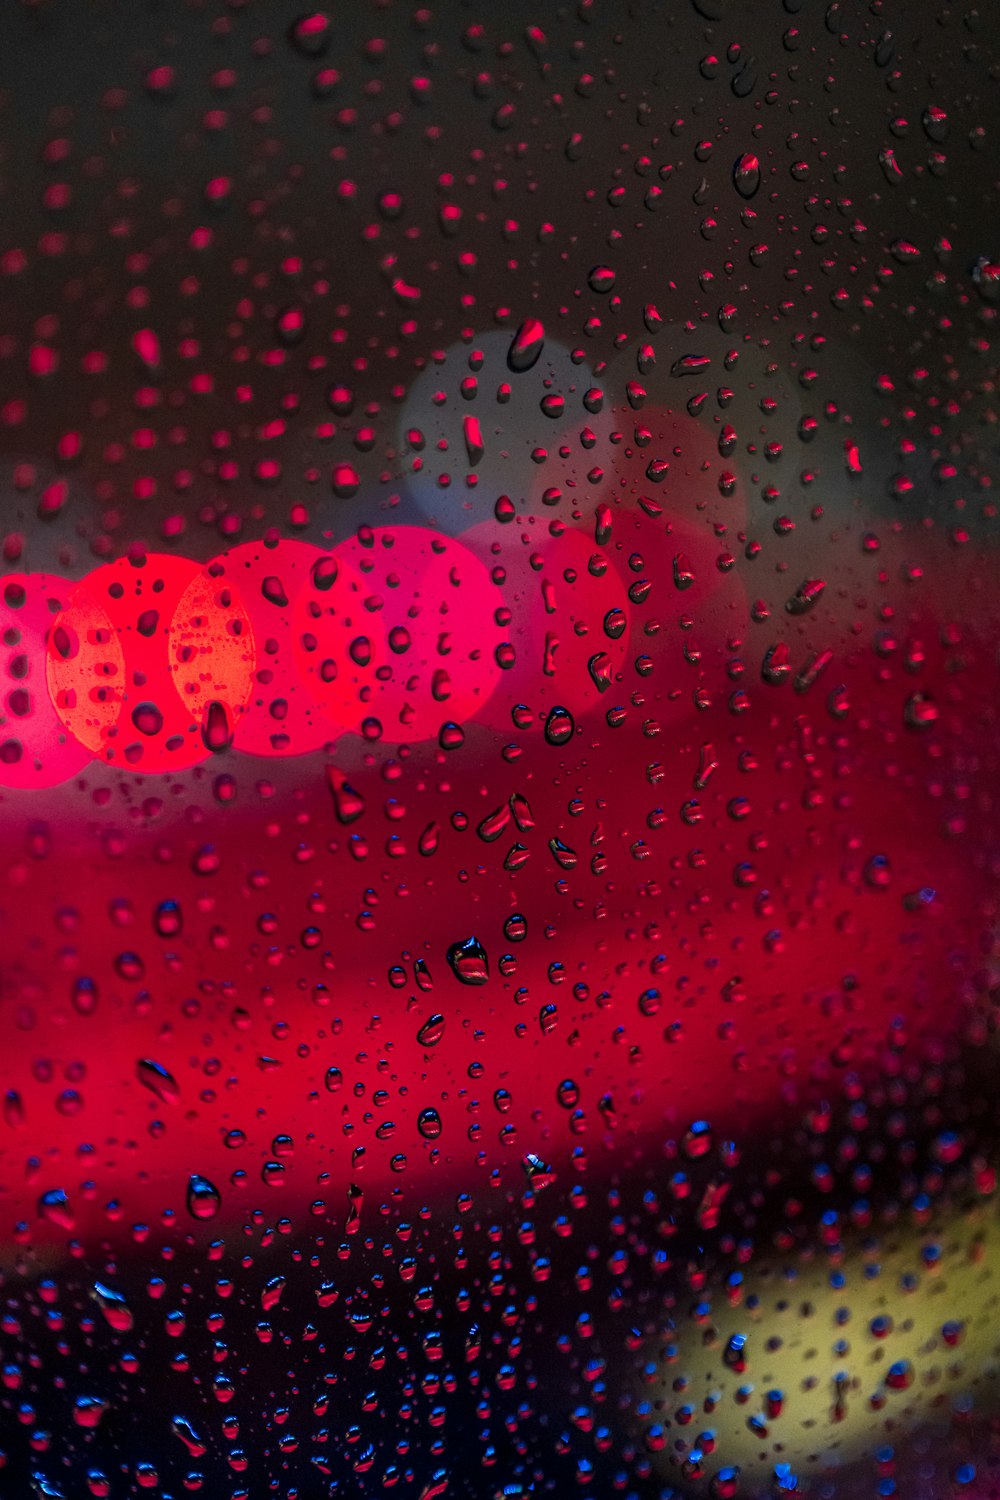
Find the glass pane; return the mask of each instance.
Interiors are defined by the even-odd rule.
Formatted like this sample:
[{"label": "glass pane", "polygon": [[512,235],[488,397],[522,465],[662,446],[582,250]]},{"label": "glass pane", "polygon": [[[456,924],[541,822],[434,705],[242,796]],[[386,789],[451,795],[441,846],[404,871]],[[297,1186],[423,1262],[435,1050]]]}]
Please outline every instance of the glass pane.
[{"label": "glass pane", "polygon": [[0,23],[0,507],[3,1123],[0,1129],[2,1496],[465,1497],[993,1496],[1000,1494],[997,1170],[997,585],[998,27],[990,5],[793,0],[415,6],[361,1],[318,12],[240,0],[78,5],[9,1]]}]

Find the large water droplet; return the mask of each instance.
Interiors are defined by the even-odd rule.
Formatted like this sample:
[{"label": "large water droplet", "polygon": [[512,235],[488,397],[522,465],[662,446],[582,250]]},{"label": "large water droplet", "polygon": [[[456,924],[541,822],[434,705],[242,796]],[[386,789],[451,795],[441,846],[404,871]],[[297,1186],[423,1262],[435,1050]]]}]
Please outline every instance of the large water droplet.
[{"label": "large water droplet", "polygon": [[43,1193],[38,1200],[38,1212],[41,1217],[63,1229],[70,1230],[75,1227],[75,1217],[65,1190],[61,1188],[54,1188]]},{"label": "large water droplet", "polygon": [[201,721],[201,738],[206,750],[211,754],[220,754],[229,748],[233,741],[235,730],[227,705],[218,700],[209,700],[203,709]]},{"label": "large water droplet", "polygon": [[510,821],[511,813],[509,805],[505,803],[482,819],[477,828],[477,834],[486,843],[492,842],[499,838]]},{"label": "large water droplet", "polygon": [[153,926],[158,936],[165,937],[176,937],[183,929],[183,917],[179,902],[174,899],[168,899],[159,903],[155,909],[153,916]]},{"label": "large water droplet", "polygon": [[467,939],[452,944],[447,953],[447,960],[455,975],[464,985],[479,986],[486,984],[489,976],[486,950],[476,937],[471,936]]},{"label": "large water droplet", "polygon": [[134,1317],[122,1292],[98,1280],[93,1286],[92,1294],[109,1326],[119,1332],[129,1332],[134,1325]]},{"label": "large water droplet", "polygon": [[171,1421],[171,1428],[174,1433],[183,1443],[192,1457],[200,1457],[207,1451],[206,1444],[190,1420],[182,1415],[175,1415]]},{"label": "large water droplet", "polygon": [[437,1045],[443,1037],[445,1028],[445,1017],[439,1013],[434,1014],[422,1024],[417,1033],[416,1040],[421,1047],[428,1048]]},{"label": "large water droplet", "polygon": [[711,357],[706,355],[687,354],[676,359],[671,366],[671,375],[675,377],[686,377],[700,374],[711,366]]},{"label": "large water droplet", "polygon": [[760,186],[761,172],[759,160],[755,153],[746,151],[739,156],[733,165],[733,180],[737,193],[744,199],[749,200],[755,196]]},{"label": "large water droplet", "polygon": [[553,746],[561,746],[569,742],[573,735],[575,727],[573,716],[567,708],[557,705],[552,708],[547,717],[544,731],[546,740]]},{"label": "large water droplet", "polygon": [[139,1081],[165,1103],[174,1104],[180,1099],[180,1089],[175,1079],[165,1067],[151,1059],[139,1059],[136,1065],[136,1074]]},{"label": "large water droplet", "polygon": [[221,1195],[215,1185],[207,1178],[199,1174],[192,1174],[189,1179],[187,1191],[187,1208],[192,1217],[201,1220],[211,1219],[218,1213],[221,1206]]},{"label": "large water droplet", "polygon": [[537,363],[544,345],[545,330],[541,320],[530,318],[522,322],[511,343],[507,355],[507,366],[512,373],[525,373]]},{"label": "large water droplet", "polygon": [[341,771],[332,765],[327,767],[327,778],[333,801],[335,814],[339,822],[346,826],[359,818],[365,810],[364,798],[349,784]]},{"label": "large water droplet", "polygon": [[557,1175],[551,1166],[534,1153],[527,1153],[522,1160],[523,1169],[533,1192],[539,1192],[552,1185],[556,1180]]}]

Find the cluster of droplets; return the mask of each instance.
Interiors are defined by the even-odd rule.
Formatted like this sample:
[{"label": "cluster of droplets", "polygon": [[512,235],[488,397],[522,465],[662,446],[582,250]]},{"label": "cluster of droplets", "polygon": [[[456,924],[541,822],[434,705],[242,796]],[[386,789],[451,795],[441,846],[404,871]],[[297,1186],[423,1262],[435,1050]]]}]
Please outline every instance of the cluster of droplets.
[{"label": "cluster of droplets", "polygon": [[975,9],[762,6],[748,46],[729,0],[698,0],[640,20],[584,1],[550,14],[316,10],[277,25],[233,0],[218,15],[116,16],[141,83],[94,88],[89,39],[28,4],[9,130],[51,102],[38,160],[13,142],[0,276],[13,295],[0,342],[4,498],[0,785],[60,798],[9,795],[5,1068],[0,1461],[18,1495],[287,1495],[742,1497],[804,1493],[995,1494],[996,1034],[996,674],[993,342],[1000,285],[987,160],[992,44]]}]

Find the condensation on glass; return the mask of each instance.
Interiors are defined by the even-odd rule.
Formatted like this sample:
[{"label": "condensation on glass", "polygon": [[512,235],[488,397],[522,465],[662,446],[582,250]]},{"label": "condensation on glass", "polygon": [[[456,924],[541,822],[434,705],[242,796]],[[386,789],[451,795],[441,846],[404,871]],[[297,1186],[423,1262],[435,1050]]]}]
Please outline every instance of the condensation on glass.
[{"label": "condensation on glass", "polygon": [[3,1066],[0,1138],[0,1496],[85,1497],[561,1497],[667,1500],[1000,1495],[996,1078],[998,804],[997,367],[1000,31],[989,3],[684,0],[493,6],[351,2],[315,12],[251,0],[9,3],[0,18],[0,779]]}]

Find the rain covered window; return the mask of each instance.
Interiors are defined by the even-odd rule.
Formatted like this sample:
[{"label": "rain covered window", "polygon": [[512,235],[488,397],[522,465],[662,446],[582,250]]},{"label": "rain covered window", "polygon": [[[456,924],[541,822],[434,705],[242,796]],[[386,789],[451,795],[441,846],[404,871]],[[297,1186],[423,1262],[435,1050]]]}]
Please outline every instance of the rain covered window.
[{"label": "rain covered window", "polygon": [[1000,530],[997,521],[1000,19],[994,0],[584,0],[545,4],[346,0],[315,12],[276,0],[6,0],[0,15],[0,1498],[408,1500],[776,1500],[783,1495],[987,1500],[1000,1494],[1000,1225],[997,1214]]}]

